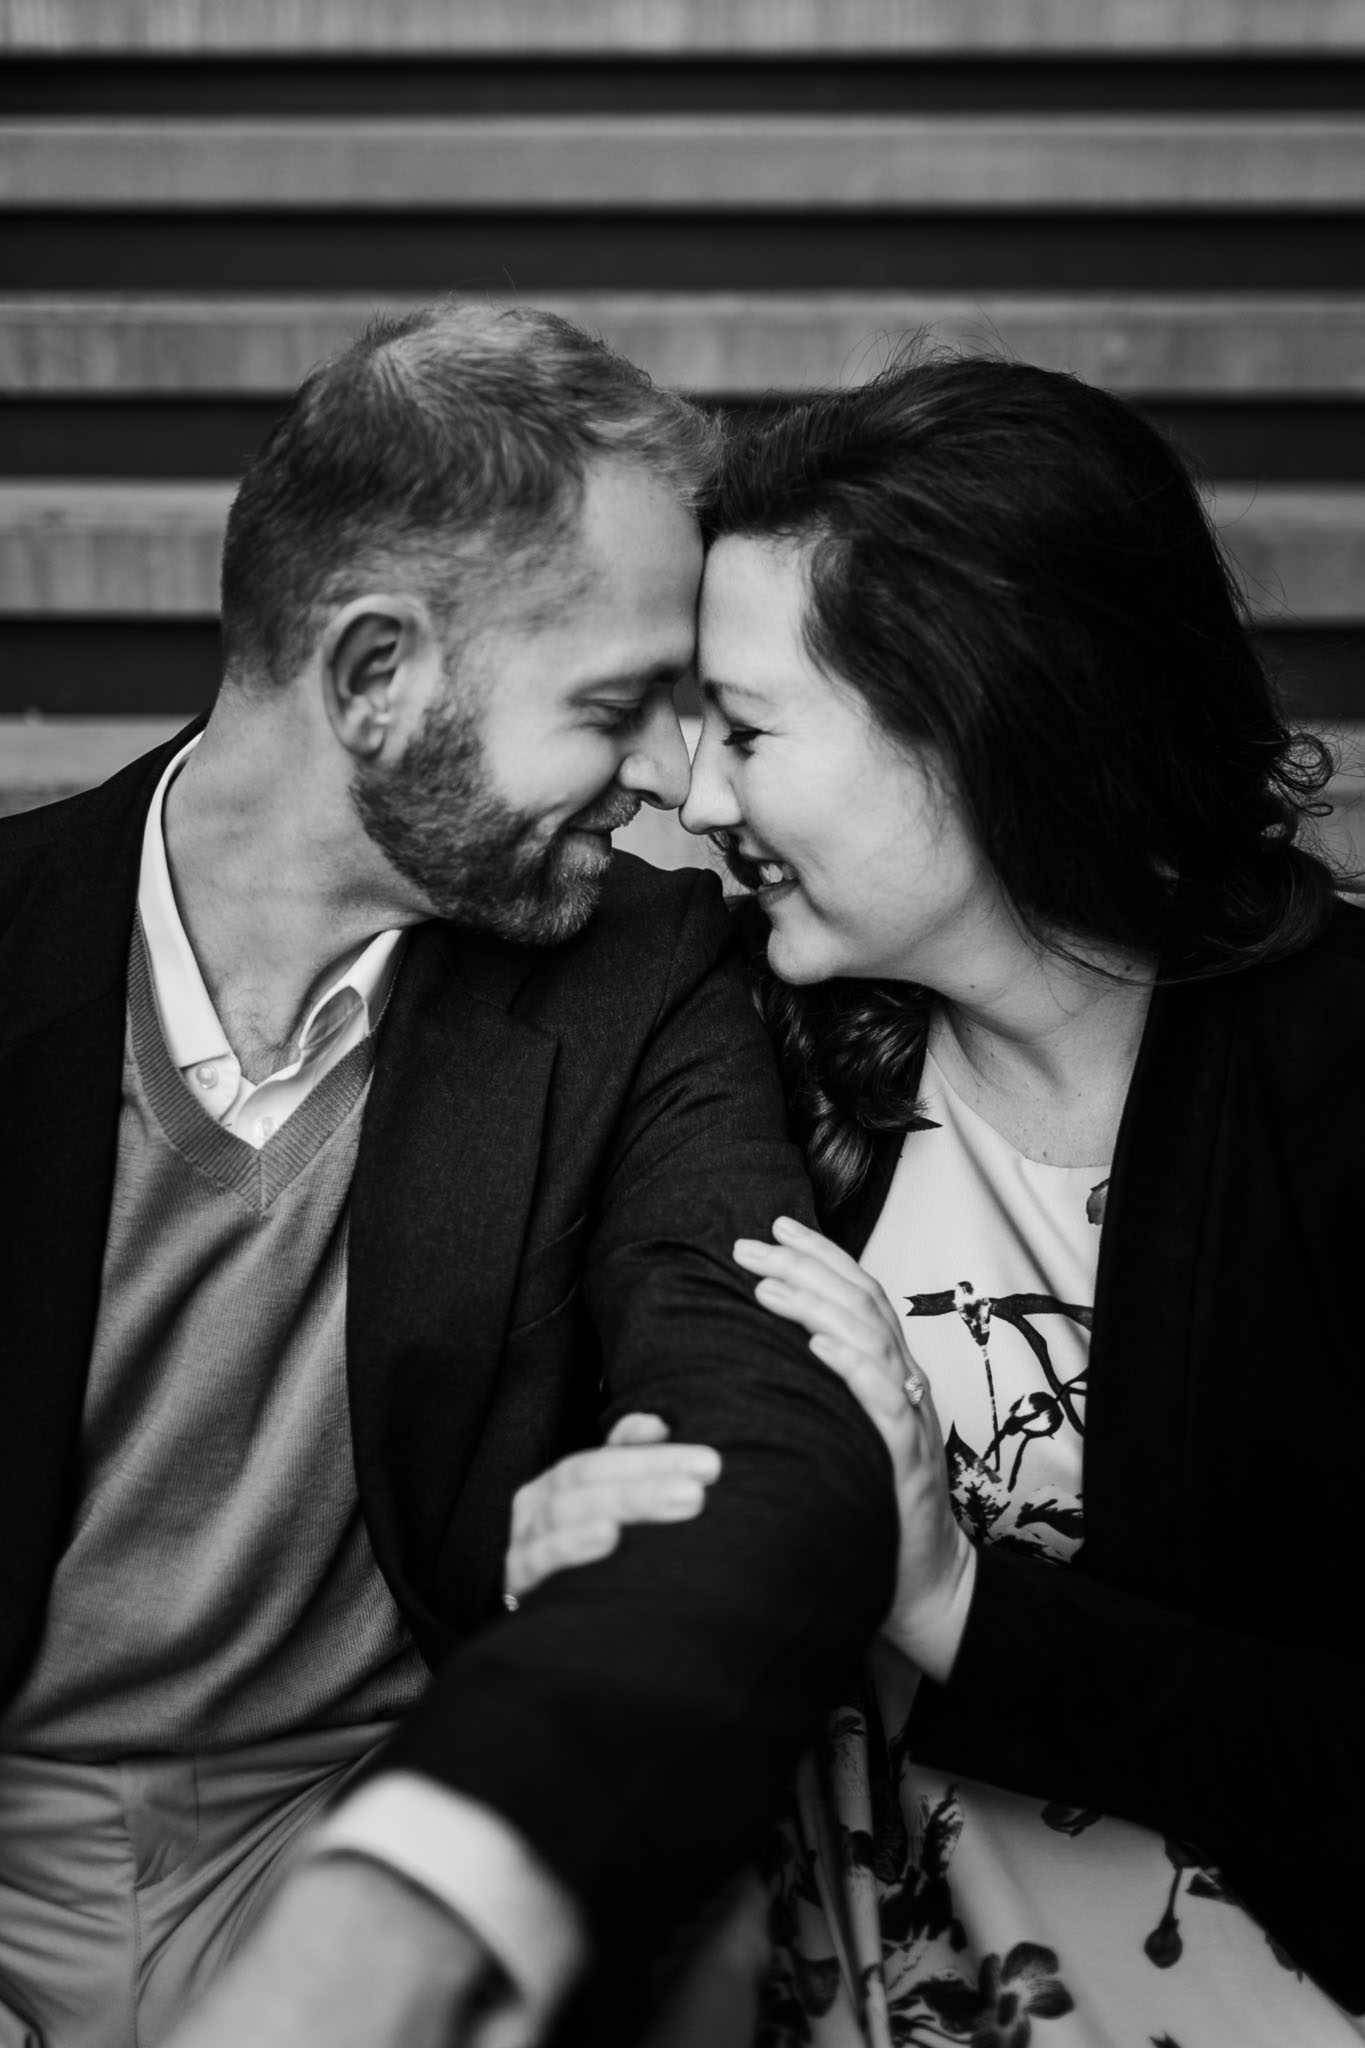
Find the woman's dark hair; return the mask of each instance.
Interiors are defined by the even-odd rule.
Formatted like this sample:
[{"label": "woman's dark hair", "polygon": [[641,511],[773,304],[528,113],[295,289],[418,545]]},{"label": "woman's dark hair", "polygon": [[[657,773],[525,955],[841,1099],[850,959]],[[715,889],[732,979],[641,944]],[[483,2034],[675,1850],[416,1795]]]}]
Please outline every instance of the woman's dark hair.
[{"label": "woman's dark hair", "polygon": [[[883,732],[936,757],[976,839],[1028,930],[1072,958],[1092,945],[1157,956],[1164,980],[1218,975],[1294,952],[1319,932],[1331,910],[1333,875],[1295,836],[1332,771],[1326,747],[1287,728],[1248,628],[1245,603],[1190,474],[1165,439],[1120,401],[1071,377],[1006,360],[905,357],[859,388],[822,393],[778,417],[735,429],[729,441],[709,532],[799,542],[808,568],[805,644],[820,668],[859,691]],[[798,990],[759,970],[760,999],[784,1060],[796,1118],[826,1210],[851,1194],[868,1168],[875,1131],[903,1128],[912,1112],[929,1003],[907,986],[840,981]]]}]

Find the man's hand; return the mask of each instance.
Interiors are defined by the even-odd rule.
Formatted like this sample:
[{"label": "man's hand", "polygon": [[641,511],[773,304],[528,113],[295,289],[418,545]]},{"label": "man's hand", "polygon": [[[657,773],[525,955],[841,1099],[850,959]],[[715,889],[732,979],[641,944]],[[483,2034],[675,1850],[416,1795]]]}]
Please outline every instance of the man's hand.
[{"label": "man's hand", "polygon": [[459,1920],[399,1876],[363,1858],[338,1855],[306,1864],[287,1881],[246,1948],[167,2043],[166,2048],[356,2048],[451,2048],[461,2022],[487,1991],[494,1966]]}]

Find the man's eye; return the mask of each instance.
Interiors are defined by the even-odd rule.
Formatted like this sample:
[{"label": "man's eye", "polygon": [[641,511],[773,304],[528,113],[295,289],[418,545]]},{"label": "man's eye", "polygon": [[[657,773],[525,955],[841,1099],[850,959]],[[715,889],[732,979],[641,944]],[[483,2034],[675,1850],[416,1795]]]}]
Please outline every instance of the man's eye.
[{"label": "man's eye", "polygon": [[751,750],[754,743],[761,735],[761,729],[742,726],[730,726],[723,740],[725,746],[746,754]]},{"label": "man's eye", "polygon": [[641,701],[625,704],[603,704],[596,707],[598,714],[597,722],[603,730],[614,733],[625,733],[633,730],[643,723],[646,709],[645,702]]}]

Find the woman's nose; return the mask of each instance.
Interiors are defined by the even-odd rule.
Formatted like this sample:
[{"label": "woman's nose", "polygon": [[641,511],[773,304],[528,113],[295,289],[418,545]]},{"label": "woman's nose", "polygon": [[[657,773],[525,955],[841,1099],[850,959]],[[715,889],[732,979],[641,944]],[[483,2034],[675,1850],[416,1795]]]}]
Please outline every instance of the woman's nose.
[{"label": "woman's nose", "polygon": [[680,812],[680,821],[688,832],[699,835],[738,826],[743,820],[728,772],[724,745],[708,719],[704,724],[692,764],[689,790]]}]

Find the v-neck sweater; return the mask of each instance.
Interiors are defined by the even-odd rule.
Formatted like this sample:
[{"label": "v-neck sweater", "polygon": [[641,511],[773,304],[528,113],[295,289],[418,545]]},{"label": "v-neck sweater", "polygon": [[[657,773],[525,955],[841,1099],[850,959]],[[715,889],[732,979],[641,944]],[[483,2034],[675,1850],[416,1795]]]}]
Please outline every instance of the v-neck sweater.
[{"label": "v-neck sweater", "polygon": [[4,1746],[95,1759],[134,1752],[210,1751],[310,1729],[397,1717],[423,1690],[427,1673],[375,1561],[360,1509],[350,1436],[344,1345],[348,1199],[374,1051],[369,1038],[339,1061],[268,1142],[257,1149],[215,1123],[189,1094],[164,1045],[140,931],[130,952],[123,1090],[116,1176],[81,1436],[79,1505],[55,1576],[39,1651],[0,1728]]}]

